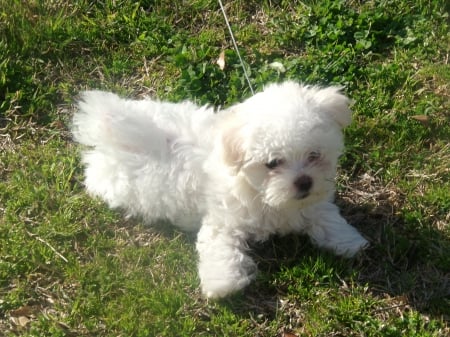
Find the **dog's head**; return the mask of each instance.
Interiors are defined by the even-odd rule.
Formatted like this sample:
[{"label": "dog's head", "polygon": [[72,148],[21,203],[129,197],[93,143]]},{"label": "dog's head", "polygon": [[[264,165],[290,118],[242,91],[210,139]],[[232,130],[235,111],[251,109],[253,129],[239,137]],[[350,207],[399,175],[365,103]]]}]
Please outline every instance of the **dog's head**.
[{"label": "dog's head", "polygon": [[223,150],[223,160],[241,180],[245,184],[257,193],[264,204],[276,208],[295,207],[300,208],[329,198],[334,191],[334,181],[337,162],[343,147],[342,129],[352,121],[348,98],[341,93],[338,87],[321,88],[301,85],[294,82],[286,82],[282,84],[274,84],[240,104],[230,108],[228,120],[223,124],[221,141]]}]

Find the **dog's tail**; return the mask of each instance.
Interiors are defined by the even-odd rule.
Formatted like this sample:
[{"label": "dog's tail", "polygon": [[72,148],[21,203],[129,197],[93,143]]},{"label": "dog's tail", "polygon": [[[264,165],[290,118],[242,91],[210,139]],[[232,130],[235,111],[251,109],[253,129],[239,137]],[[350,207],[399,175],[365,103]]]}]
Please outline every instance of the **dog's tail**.
[{"label": "dog's tail", "polygon": [[81,99],[78,103],[78,111],[74,114],[72,122],[72,132],[75,140],[80,143],[97,149],[103,152],[114,151],[121,151],[125,153],[134,154],[156,156],[160,156],[167,153],[168,141],[168,136],[165,131],[157,127],[149,114],[152,109],[152,106],[158,103],[148,100],[144,101],[134,101],[123,99],[112,93],[100,91],[86,91],[81,94]]}]

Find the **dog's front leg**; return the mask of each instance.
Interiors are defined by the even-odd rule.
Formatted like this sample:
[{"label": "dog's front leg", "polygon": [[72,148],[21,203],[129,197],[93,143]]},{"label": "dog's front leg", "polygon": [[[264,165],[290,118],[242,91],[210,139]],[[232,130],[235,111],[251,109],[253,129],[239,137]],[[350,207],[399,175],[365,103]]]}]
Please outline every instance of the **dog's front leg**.
[{"label": "dog's front leg", "polygon": [[302,214],[306,223],[304,229],[310,237],[318,246],[331,250],[337,254],[346,257],[352,257],[359,251],[368,245],[368,241],[360,235],[360,234],[355,228],[348,224],[346,220],[340,215],[338,207],[330,202],[325,202],[320,204],[316,205],[305,211]]},{"label": "dog's front leg", "polygon": [[199,273],[202,291],[205,296],[209,298],[220,298],[237,291],[248,285],[255,276],[256,270],[256,265],[252,259],[246,254],[247,246],[244,233],[240,231],[229,229],[212,222],[206,218],[198,234],[196,247],[199,255]]}]

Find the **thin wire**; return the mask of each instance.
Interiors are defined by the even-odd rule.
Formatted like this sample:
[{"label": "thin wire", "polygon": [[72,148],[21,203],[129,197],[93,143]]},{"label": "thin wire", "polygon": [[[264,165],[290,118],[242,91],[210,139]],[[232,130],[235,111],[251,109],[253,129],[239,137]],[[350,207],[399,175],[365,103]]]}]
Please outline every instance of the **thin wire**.
[{"label": "thin wire", "polygon": [[221,9],[227,26],[234,46],[236,52],[240,61],[241,65],[243,69],[244,75],[248,83],[252,95],[254,95],[254,91],[253,89],[248,75],[242,58],[241,56],[237,45],[227,16],[223,5],[221,0],[218,0]]}]

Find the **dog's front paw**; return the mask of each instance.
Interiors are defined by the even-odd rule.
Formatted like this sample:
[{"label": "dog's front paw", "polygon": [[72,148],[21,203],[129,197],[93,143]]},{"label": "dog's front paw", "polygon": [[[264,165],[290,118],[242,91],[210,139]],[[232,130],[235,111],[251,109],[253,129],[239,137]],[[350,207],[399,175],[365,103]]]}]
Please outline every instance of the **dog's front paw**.
[{"label": "dog's front paw", "polygon": [[199,232],[196,245],[199,256],[199,275],[201,283],[202,293],[209,298],[221,298],[240,290],[248,285],[255,277],[257,269],[255,262],[245,253],[246,249],[245,240],[235,234],[233,235],[225,231],[218,231],[204,225]]},{"label": "dog's front paw", "polygon": [[333,247],[333,251],[338,255],[349,258],[353,257],[359,252],[363,250],[369,246],[369,242],[356,231],[347,237],[343,238],[345,240],[340,242],[335,242],[335,246]]},{"label": "dog's front paw", "polygon": [[357,229],[347,223],[345,219],[340,215],[337,207],[331,203],[324,203],[311,209],[307,215],[310,224],[305,230],[311,238],[313,242],[319,246],[332,251],[338,255],[349,258],[354,256],[360,251],[369,245],[368,241],[357,231]]},{"label": "dog's front paw", "polygon": [[200,265],[199,273],[201,281],[201,287],[203,295],[212,299],[222,298],[238,291],[247,286],[254,278],[256,274],[256,265],[253,263],[252,267],[248,266],[250,270],[240,268],[237,270],[230,269],[229,266],[218,265],[211,269],[204,265]]},{"label": "dog's front paw", "polygon": [[343,222],[341,222],[339,227],[330,225],[334,223],[330,223],[327,227],[321,227],[317,226],[309,232],[314,243],[321,247],[332,251],[337,255],[349,258],[353,257],[360,251],[367,247],[369,243],[355,228]]}]

